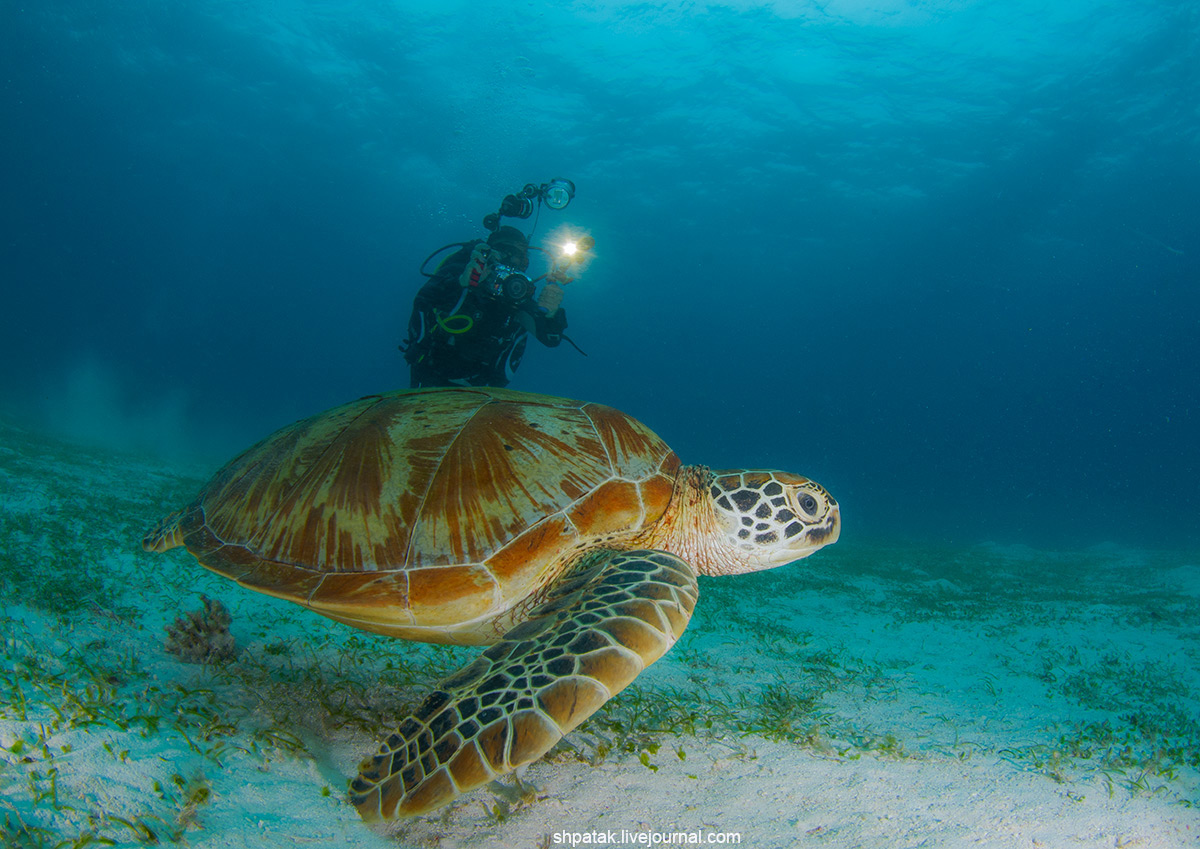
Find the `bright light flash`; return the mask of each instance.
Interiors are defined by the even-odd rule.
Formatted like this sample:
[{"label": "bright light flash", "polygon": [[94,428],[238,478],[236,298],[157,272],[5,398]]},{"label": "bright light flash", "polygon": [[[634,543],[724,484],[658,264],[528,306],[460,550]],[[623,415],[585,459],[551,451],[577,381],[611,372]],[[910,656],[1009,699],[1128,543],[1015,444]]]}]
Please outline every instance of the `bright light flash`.
[{"label": "bright light flash", "polygon": [[574,241],[564,243],[561,247],[562,254],[569,257],[574,256],[577,251],[577,245]]}]

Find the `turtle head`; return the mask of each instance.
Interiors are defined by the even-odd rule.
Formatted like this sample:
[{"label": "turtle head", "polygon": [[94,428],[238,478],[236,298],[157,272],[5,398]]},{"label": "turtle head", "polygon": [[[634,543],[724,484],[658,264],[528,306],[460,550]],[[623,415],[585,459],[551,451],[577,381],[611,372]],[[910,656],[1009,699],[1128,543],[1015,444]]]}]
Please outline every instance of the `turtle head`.
[{"label": "turtle head", "polygon": [[770,470],[723,470],[710,472],[708,491],[716,521],[717,544],[708,563],[696,564],[702,574],[729,574],[769,569],[806,557],[837,540],[840,532],[840,514],[837,502],[822,486],[800,475]]}]

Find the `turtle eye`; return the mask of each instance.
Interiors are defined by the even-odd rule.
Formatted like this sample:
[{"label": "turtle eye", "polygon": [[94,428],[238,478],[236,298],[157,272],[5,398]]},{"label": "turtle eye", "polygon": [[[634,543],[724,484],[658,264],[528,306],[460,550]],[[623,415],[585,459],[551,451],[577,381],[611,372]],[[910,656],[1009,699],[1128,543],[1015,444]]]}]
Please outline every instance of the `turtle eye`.
[{"label": "turtle eye", "polygon": [[798,500],[798,504],[803,511],[810,515],[815,516],[818,510],[818,501],[810,494],[804,493]]}]

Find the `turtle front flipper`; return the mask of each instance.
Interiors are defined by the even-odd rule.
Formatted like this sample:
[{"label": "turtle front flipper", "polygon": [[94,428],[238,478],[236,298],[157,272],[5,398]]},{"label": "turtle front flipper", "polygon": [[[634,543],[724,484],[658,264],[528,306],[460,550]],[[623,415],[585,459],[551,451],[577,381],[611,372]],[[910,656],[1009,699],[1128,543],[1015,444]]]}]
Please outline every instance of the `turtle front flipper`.
[{"label": "turtle front flipper", "polygon": [[365,760],[351,786],[351,799],[366,821],[425,813],[541,757],[560,739],[613,697],[673,645],[688,624],[699,591],[692,567],[674,555],[658,551],[621,552],[606,550],[589,557],[582,567],[553,587],[546,601],[471,664],[449,677],[388,737],[377,754]]}]

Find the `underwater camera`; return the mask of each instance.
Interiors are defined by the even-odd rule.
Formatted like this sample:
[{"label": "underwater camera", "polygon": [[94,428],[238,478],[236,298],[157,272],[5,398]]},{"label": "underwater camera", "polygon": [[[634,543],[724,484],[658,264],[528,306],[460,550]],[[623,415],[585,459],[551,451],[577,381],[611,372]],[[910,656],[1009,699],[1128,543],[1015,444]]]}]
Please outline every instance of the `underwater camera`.
[{"label": "underwater camera", "polygon": [[485,286],[485,291],[493,297],[502,298],[516,304],[532,297],[536,286],[527,275],[509,266],[497,265],[489,276]]},{"label": "underwater camera", "polygon": [[489,231],[494,231],[499,227],[501,217],[528,219],[533,212],[535,199],[539,205],[543,203],[551,209],[560,210],[566,207],[574,197],[575,187],[573,182],[564,178],[555,178],[538,186],[529,182],[519,193],[506,195],[502,201],[498,212],[489,214],[482,222]]}]

